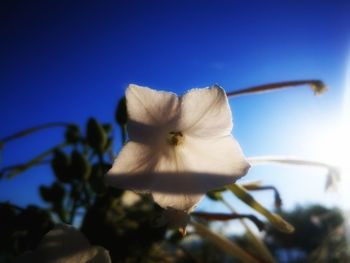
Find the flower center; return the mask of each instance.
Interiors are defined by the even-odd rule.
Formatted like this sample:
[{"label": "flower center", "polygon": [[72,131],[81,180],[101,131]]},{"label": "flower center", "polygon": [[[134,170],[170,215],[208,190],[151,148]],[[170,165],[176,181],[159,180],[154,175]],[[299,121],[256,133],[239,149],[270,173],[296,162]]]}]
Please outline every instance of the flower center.
[{"label": "flower center", "polygon": [[167,142],[171,145],[176,146],[182,143],[184,139],[183,134],[181,132],[177,132],[171,131],[173,132],[169,132],[167,136]]}]

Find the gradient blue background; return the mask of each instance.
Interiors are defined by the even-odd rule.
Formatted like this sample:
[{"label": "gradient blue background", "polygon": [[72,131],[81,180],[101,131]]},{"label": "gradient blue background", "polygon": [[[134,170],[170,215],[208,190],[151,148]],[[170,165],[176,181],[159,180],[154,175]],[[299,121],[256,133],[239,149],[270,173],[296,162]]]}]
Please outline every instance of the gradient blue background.
[{"label": "gradient blue background", "polygon": [[[76,122],[83,125],[89,116],[93,116],[104,122],[113,122],[116,103],[129,83],[137,84],[181,93],[192,87],[200,87],[218,83],[228,91],[249,86],[279,81],[320,78],[330,87],[329,92],[321,97],[314,97],[308,89],[294,89],[256,96],[249,96],[232,99],[231,104],[235,121],[234,133],[247,156],[271,154],[283,154],[313,157],[306,139],[332,123],[340,113],[350,42],[350,1],[344,1],[12,1],[1,1],[0,82],[0,138],[33,125],[56,121]],[[303,200],[317,201],[311,187],[322,193],[324,180],[322,171],[297,168],[261,168],[257,167],[246,177],[246,181],[259,179],[279,187],[287,204]],[[0,180],[0,201],[7,200],[23,205],[32,202],[41,203],[36,186],[51,183],[53,177],[49,167],[43,166],[31,170],[9,181]],[[5,145],[2,154],[1,166],[23,162],[62,140],[63,130],[59,128],[34,135]],[[118,144],[114,146],[117,153],[120,148]],[[266,202],[272,202],[271,195]],[[119,135],[117,128],[114,134]]]}]

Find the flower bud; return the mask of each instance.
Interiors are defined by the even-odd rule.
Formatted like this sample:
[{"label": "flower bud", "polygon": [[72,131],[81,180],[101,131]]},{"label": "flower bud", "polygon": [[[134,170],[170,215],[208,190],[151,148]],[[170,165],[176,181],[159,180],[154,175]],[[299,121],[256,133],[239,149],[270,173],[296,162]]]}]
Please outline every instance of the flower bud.
[{"label": "flower bud", "polygon": [[70,161],[68,156],[64,152],[60,150],[56,150],[54,153],[54,156],[51,162],[51,166],[53,170],[56,177],[59,181],[67,183],[70,180],[68,168],[69,168]]},{"label": "flower bud", "polygon": [[88,180],[89,177],[91,172],[91,166],[90,164],[82,154],[75,150],[74,150],[71,155],[71,162],[70,169],[70,173],[73,179],[74,178],[80,180]]},{"label": "flower bud", "polygon": [[69,125],[65,133],[65,138],[67,143],[75,144],[75,143],[79,142],[79,141],[81,137],[80,128],[78,126],[74,125]]},{"label": "flower bud", "polygon": [[105,146],[107,142],[107,135],[105,131],[98,121],[94,118],[90,118],[87,124],[87,140],[89,144],[98,154],[102,154],[104,152]]},{"label": "flower bud", "polygon": [[127,121],[127,113],[126,98],[124,97],[122,97],[119,102],[116,110],[115,117],[116,122],[121,126],[126,125]]}]

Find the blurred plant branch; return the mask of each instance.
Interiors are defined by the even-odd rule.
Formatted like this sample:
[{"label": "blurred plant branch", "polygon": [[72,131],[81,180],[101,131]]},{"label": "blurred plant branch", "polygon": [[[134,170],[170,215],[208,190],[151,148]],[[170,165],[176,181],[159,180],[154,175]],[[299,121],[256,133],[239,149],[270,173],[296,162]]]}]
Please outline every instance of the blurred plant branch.
[{"label": "blurred plant branch", "polygon": [[52,123],[48,123],[39,125],[17,132],[13,134],[0,139],[0,143],[3,145],[8,142],[25,136],[32,134],[32,133],[47,129],[55,127],[61,127],[66,128],[72,125],[71,123],[59,122],[54,122]]},{"label": "blurred plant branch", "polygon": [[278,215],[269,211],[258,202],[242,187],[236,184],[232,184],[227,186],[228,189],[242,201],[263,215],[278,229],[283,232],[290,233],[294,232],[294,227],[284,220]]},{"label": "blurred plant branch", "polygon": [[212,220],[222,221],[226,221],[234,219],[241,219],[245,218],[251,220],[257,227],[261,232],[264,228],[264,223],[255,216],[250,214],[243,214],[233,213],[229,214],[225,213],[217,213],[197,212],[193,212],[192,211],[191,216],[198,217],[207,220],[211,221]]},{"label": "blurred plant branch", "polygon": [[242,262],[246,262],[255,263],[261,262],[261,261],[257,259],[244,250],[233,242],[221,235],[217,234],[212,231],[207,227],[202,224],[192,220],[190,223],[195,228],[196,232],[197,233],[204,238],[209,240],[219,248],[226,252],[228,254],[235,258],[242,260]]},{"label": "blurred plant branch", "polygon": [[[260,254],[266,261],[267,262],[274,263],[276,262],[274,258],[269,250],[259,236],[253,232],[249,226],[245,221],[243,218],[239,219],[244,228],[245,228],[247,237],[250,241],[252,245]],[[232,205],[223,198],[222,197],[222,202],[232,213],[236,213],[236,211]]]},{"label": "blurred plant branch", "polygon": [[308,166],[324,168],[327,170],[327,180],[325,185],[325,189],[327,190],[332,187],[336,187],[337,184],[340,179],[340,172],[338,167],[324,162],[293,157],[283,156],[260,156],[258,157],[251,157],[247,158],[249,163],[252,165],[273,164],[294,165]]},{"label": "blurred plant branch", "polygon": [[262,186],[250,184],[241,184],[242,187],[249,191],[257,191],[272,190],[274,193],[274,202],[275,206],[277,209],[281,208],[282,204],[282,200],[279,192],[275,186],[265,185]]},{"label": "blurred plant branch", "polygon": [[326,92],[326,87],[324,83],[320,80],[300,80],[296,81],[288,81],[272,83],[269,84],[259,85],[235,91],[228,92],[226,93],[228,97],[235,97],[243,95],[247,95],[261,93],[269,92],[288,88],[293,87],[305,86],[306,85],[310,87],[316,95],[322,94],[325,90]]},{"label": "blurred plant branch", "polygon": [[43,160],[51,155],[54,151],[67,145],[66,143],[62,143],[52,147],[38,155],[26,163],[13,165],[5,167],[0,170],[0,178],[4,177],[7,178],[11,178],[28,169],[33,167],[34,166],[44,164],[48,163],[47,162]]}]

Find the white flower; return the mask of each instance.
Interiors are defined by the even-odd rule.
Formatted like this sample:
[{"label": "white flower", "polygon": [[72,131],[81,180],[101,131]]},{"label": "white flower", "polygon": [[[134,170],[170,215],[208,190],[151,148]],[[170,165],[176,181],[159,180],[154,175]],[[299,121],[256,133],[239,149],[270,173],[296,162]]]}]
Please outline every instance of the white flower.
[{"label": "white flower", "polygon": [[47,233],[41,241],[37,249],[34,251],[27,252],[17,258],[15,262],[18,263],[30,263],[34,262],[43,263],[83,263],[87,262],[96,263],[112,263],[108,251],[102,247],[96,246],[90,246],[89,242],[80,231],[69,225],[60,224],[55,227],[55,228]]},{"label": "white flower", "polygon": [[124,146],[107,175],[107,182],[114,187],[150,192],[155,200],[161,207],[172,210],[178,210],[189,213],[200,200],[207,191],[234,183],[236,179],[244,175],[250,167],[243,154],[239,145],[231,134],[233,125],[231,113],[225,92],[222,88],[215,86],[209,88],[193,89],[180,97],[173,93],[155,90],[130,84],[126,92],[126,97],[128,116],[128,130],[129,142]]},{"label": "white flower", "polygon": [[134,206],[136,204],[141,201],[141,196],[132,191],[125,191],[121,197],[121,202],[123,206],[128,207]]}]

